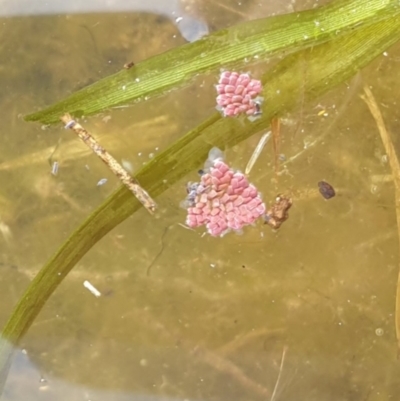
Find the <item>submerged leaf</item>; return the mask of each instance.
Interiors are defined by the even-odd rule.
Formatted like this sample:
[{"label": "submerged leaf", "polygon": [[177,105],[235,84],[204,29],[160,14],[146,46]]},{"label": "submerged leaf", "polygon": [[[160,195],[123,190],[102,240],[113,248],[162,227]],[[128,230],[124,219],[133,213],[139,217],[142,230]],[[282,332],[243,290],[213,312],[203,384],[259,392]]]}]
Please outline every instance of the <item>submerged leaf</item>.
[{"label": "submerged leaf", "polygon": [[330,40],[380,20],[394,16],[400,12],[400,6],[398,0],[338,0],[317,9],[246,22],[210,35],[196,42],[185,45],[141,62],[129,69],[123,69],[119,72],[73,94],[64,100],[41,111],[25,116],[26,121],[39,121],[45,124],[57,123],[60,116],[67,112],[77,117],[94,114],[117,105],[149,98],[163,93],[172,88],[176,89],[200,73],[216,72],[222,67],[242,67],[251,62],[258,62],[277,54],[298,51]]}]

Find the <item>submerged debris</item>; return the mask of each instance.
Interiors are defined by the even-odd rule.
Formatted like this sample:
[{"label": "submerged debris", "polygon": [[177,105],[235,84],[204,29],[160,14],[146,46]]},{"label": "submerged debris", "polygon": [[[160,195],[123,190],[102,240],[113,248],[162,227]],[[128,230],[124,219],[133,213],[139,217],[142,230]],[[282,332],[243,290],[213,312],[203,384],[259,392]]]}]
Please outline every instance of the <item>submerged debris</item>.
[{"label": "submerged debris", "polygon": [[54,161],[52,165],[51,172],[52,175],[57,176],[59,168],[59,163],[56,161]]},{"label": "submerged debris", "polygon": [[187,187],[188,194],[184,205],[187,209],[187,216],[186,223],[189,227],[193,228],[205,225],[209,234],[213,236],[222,236],[231,230],[240,231],[244,227],[253,223],[261,216],[265,213],[266,208],[255,186],[249,183],[246,177],[242,173],[232,170],[223,160],[221,156],[222,152],[214,147],[210,152],[205,168],[198,183],[189,183]]},{"label": "submerged debris", "polygon": [[271,131],[269,131],[262,136],[251,157],[245,169],[245,174],[249,174],[254,165],[261,153],[266,143],[267,143],[271,136]]},{"label": "submerged debris", "polygon": [[275,202],[267,212],[264,217],[265,223],[272,227],[272,228],[277,229],[287,220],[289,216],[288,212],[292,205],[292,199],[281,195],[276,195]]},{"label": "submerged debris", "polygon": [[94,296],[98,297],[102,296],[101,295],[100,291],[96,288],[87,280],[86,279],[83,283],[83,286],[89,290]]},{"label": "submerged debris", "polygon": [[333,187],[328,183],[324,181],[319,181],[321,182],[318,182],[319,191],[324,198],[328,200],[329,199],[330,199],[336,195],[336,193]]},{"label": "submerged debris", "polygon": [[106,179],[108,178],[104,178],[100,179],[97,183],[97,186],[102,186],[106,184],[108,180]]},{"label": "submerged debris", "polygon": [[236,116],[241,114],[245,114],[253,118],[261,114],[261,103],[263,99],[259,95],[262,90],[262,85],[261,81],[250,78],[249,74],[227,71],[223,71],[220,76],[220,78],[216,88],[218,95],[216,99],[217,103],[217,110],[221,111],[224,117],[229,116]]}]

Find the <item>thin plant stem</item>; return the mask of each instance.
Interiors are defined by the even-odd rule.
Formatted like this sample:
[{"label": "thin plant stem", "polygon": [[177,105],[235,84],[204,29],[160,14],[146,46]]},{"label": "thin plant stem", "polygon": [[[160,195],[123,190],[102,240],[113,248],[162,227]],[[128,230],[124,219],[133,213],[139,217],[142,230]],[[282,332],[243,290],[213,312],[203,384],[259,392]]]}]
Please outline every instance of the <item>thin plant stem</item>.
[{"label": "thin plant stem", "polygon": [[285,358],[288,347],[286,345],[283,349],[281,360],[279,373],[278,376],[270,401],[274,401],[277,391],[281,377],[282,372]]},{"label": "thin plant stem", "polygon": [[[366,103],[375,121],[383,143],[389,162],[392,171],[395,193],[395,207],[398,231],[398,238],[400,243],[400,164],[392,141],[389,133],[386,128],[380,109],[370,89],[365,84],[364,89],[365,95],[361,95],[362,100]],[[400,356],[400,269],[399,269],[396,292],[395,315],[395,326],[398,351],[397,352],[398,359]]]},{"label": "thin plant stem", "polygon": [[280,118],[276,117],[274,117],[271,121],[271,128],[273,139],[274,162],[275,175],[276,173],[277,175],[279,168],[279,154],[281,141],[280,132]]},{"label": "thin plant stem", "polygon": [[261,138],[252,155],[245,169],[245,174],[248,175],[251,171],[255,163],[258,159],[264,147],[269,140],[271,136],[271,131],[266,132]]}]

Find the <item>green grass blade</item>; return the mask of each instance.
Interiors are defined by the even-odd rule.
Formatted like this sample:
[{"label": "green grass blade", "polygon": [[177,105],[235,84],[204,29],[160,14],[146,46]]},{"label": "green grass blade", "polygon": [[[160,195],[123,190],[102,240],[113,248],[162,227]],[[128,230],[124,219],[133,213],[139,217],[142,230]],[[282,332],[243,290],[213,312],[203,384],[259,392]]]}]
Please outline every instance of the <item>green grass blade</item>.
[{"label": "green grass blade", "polygon": [[220,67],[231,67],[244,68],[248,63],[263,60],[279,53],[286,54],[319,44],[372,23],[394,16],[400,12],[399,0],[337,0],[323,7],[298,13],[277,16],[243,23],[228,29],[214,33],[196,42],[185,45],[144,61],[128,70],[123,70],[73,94],[64,100],[41,111],[25,116],[26,121],[37,121],[46,124],[59,122],[59,117],[66,112],[78,116],[94,114],[117,105],[150,98],[164,93],[172,88],[176,89],[200,73],[217,72]]}]

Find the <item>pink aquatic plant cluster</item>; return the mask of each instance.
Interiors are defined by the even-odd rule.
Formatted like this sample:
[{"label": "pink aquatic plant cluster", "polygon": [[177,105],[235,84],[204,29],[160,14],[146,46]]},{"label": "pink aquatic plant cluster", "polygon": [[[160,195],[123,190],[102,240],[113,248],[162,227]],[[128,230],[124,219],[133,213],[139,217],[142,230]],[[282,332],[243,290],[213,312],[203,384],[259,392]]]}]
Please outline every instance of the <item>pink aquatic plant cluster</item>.
[{"label": "pink aquatic plant cluster", "polygon": [[261,216],[265,214],[266,208],[256,188],[247,179],[242,173],[233,171],[220,157],[210,161],[211,157],[207,160],[210,165],[209,171],[202,173],[200,183],[189,183],[187,188],[188,194],[186,201],[187,213],[186,223],[189,227],[194,228],[205,225],[209,234],[213,236],[221,236],[232,230],[239,231],[244,227],[253,223]]},{"label": "pink aquatic plant cluster", "polygon": [[245,73],[239,74],[238,72],[224,71],[220,74],[220,78],[216,88],[218,95],[216,99],[217,103],[217,109],[221,111],[224,116],[236,116],[240,114],[245,114],[249,116],[256,116],[260,114],[260,105],[262,101],[262,98],[258,96],[262,90],[262,86],[261,81],[250,78],[249,74]]}]

